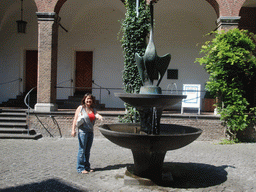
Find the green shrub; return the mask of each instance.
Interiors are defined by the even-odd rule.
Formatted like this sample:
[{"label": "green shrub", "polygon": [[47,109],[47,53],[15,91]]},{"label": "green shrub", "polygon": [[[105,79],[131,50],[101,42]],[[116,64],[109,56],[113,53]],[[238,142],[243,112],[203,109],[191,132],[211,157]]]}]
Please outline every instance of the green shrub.
[{"label": "green shrub", "polygon": [[[125,15],[125,19],[122,22],[121,27],[122,37],[121,41],[124,54],[124,66],[123,75],[124,91],[127,93],[138,93],[142,84],[142,82],[138,72],[137,66],[135,62],[135,52],[143,56],[147,45],[146,43],[146,39],[149,32],[150,22],[150,16],[149,7],[146,5],[145,0],[140,1],[139,11],[139,15],[137,18],[136,7],[136,1],[132,0],[125,0],[125,6],[127,11]],[[127,115],[119,119],[123,122],[130,122],[139,120],[139,116],[138,112],[134,110],[134,108],[127,104],[125,104],[126,112],[127,110]]]},{"label": "green shrub", "polygon": [[217,103],[218,108],[217,108],[226,127],[226,132],[231,140],[235,140],[238,131],[243,131],[251,122],[255,118],[251,118],[247,115],[255,112],[255,108],[248,101],[248,96],[247,92],[252,87],[250,87],[256,79],[256,67],[255,50],[254,35],[245,30],[233,29],[226,32],[222,31],[212,32],[215,34],[215,38],[211,41],[207,41],[202,47],[200,53],[204,53],[204,56],[195,60],[204,66],[206,70],[210,75],[209,79],[206,85],[206,89],[218,97],[221,102]]}]

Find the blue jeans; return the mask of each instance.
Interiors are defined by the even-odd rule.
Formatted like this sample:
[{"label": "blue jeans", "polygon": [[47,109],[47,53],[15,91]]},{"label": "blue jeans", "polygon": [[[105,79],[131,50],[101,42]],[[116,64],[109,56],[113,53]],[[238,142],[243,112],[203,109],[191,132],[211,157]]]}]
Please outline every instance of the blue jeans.
[{"label": "blue jeans", "polygon": [[85,170],[89,171],[91,169],[90,166],[89,160],[90,156],[90,151],[92,146],[93,140],[93,132],[89,132],[79,131],[78,134],[79,147],[77,159],[77,170],[79,173]]}]

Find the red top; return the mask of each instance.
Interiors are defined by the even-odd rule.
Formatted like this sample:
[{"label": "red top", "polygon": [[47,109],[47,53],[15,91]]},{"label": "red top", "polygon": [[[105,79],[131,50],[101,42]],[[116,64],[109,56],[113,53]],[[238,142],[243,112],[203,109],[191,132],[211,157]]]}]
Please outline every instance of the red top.
[{"label": "red top", "polygon": [[95,120],[95,116],[93,112],[91,113],[88,114],[88,115],[91,122],[93,122]]}]

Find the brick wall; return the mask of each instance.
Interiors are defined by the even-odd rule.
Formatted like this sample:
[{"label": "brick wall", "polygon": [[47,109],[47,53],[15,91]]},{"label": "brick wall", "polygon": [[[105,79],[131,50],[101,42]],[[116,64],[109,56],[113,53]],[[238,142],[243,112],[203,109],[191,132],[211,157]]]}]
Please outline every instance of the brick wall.
[{"label": "brick wall", "polygon": [[246,0],[215,0],[218,2],[219,6],[219,10],[220,16],[238,16],[239,14],[239,12],[242,6]]},{"label": "brick wall", "polygon": [[[41,113],[32,113],[30,116],[30,129],[34,129],[37,133],[41,133],[45,137],[62,137],[67,138],[71,137],[71,131],[74,114],[73,112],[67,113],[59,113],[57,112],[53,114]],[[170,115],[164,115],[161,119],[161,124],[174,124],[199,128],[203,131],[201,135],[197,140],[204,141],[219,141],[225,138],[225,129],[220,120],[215,116],[210,117],[206,116],[192,116]],[[96,121],[95,128],[95,137],[103,137],[97,127],[102,124],[107,124],[118,123],[118,119],[117,115],[110,116],[108,115],[104,116],[103,114],[104,118],[104,122]],[[243,133],[239,134],[240,138],[253,141],[256,141],[256,125],[252,125]]]},{"label": "brick wall", "polygon": [[189,126],[197,128],[199,128],[203,131],[201,135],[198,139],[198,140],[205,141],[211,141],[220,140],[225,138],[224,129],[219,119],[202,119],[194,117],[179,118],[175,117],[163,117],[161,121],[161,123],[172,124],[176,124],[185,126]]},{"label": "brick wall", "polygon": [[[41,133],[45,137],[71,137],[71,130],[74,113],[64,114],[52,114],[54,115],[39,113],[36,114],[31,114],[30,119],[30,129],[34,129],[37,133]],[[200,136],[198,140],[211,141],[224,139],[224,128],[221,124],[220,120],[216,119],[197,119],[193,117],[189,118],[184,118],[170,117],[166,116],[161,118],[161,123],[166,124],[176,124],[181,125],[190,126],[202,129],[203,131],[202,135]],[[104,122],[96,121],[95,128],[95,136],[102,136],[97,128],[100,124],[118,123],[118,116],[104,116]]]}]

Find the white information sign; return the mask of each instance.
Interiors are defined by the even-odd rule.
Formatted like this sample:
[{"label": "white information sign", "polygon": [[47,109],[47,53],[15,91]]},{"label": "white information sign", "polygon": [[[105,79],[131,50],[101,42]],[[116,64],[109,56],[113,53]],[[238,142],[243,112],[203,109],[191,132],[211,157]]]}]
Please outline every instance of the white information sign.
[{"label": "white information sign", "polygon": [[181,113],[182,115],[184,109],[182,108],[198,108],[198,114],[200,114],[200,101],[201,85],[199,84],[184,84],[183,87],[183,95],[187,95],[187,98],[182,100]]}]

